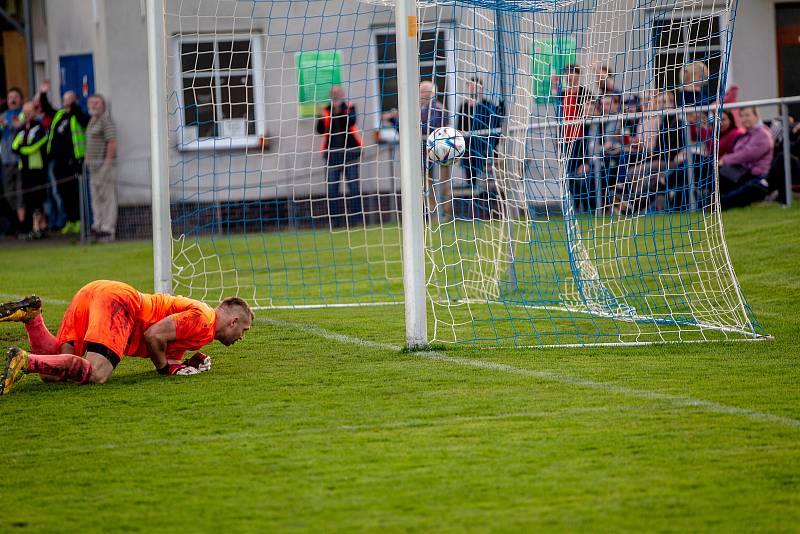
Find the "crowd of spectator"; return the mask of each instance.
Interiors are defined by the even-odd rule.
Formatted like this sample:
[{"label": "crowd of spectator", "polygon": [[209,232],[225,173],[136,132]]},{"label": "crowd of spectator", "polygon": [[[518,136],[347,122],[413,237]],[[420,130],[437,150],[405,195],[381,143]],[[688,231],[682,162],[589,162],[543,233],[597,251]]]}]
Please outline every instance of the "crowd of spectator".
[{"label": "crowd of spectator", "polygon": [[86,176],[90,185],[86,192],[90,202],[83,219],[92,222],[90,232],[92,238],[102,242],[115,240],[117,204],[113,164],[116,153],[116,131],[102,95],[92,95],[87,99],[88,113],[79,104],[78,96],[71,90],[62,95],[62,108],[55,110],[48,99],[50,85],[45,81],[31,100],[24,101],[21,89],[11,88],[8,92],[0,116],[0,159],[2,163],[2,177],[0,193],[0,236],[14,236],[22,240],[40,239],[56,232],[67,235],[81,233],[81,176]]},{"label": "crowd of spectator", "polygon": [[[678,211],[709,208],[716,187],[715,168],[719,167],[719,192],[722,208],[738,207],[781,194],[783,186],[783,164],[779,138],[780,122],[772,129],[763,123],[756,108],[743,108],[737,112],[723,109],[719,115],[697,107],[716,105],[716,97],[711,90],[709,69],[702,61],[683,65],[675,89],[640,94],[621,90],[607,65],[595,65],[593,91],[580,84],[587,74],[579,65],[568,65],[560,75],[552,79],[561,130],[560,135],[573,210],[580,213],[596,212],[624,214],[651,211]],[[792,141],[794,150],[800,153],[800,127],[792,124]],[[720,135],[718,148],[714,146],[715,121],[719,121]]]}]

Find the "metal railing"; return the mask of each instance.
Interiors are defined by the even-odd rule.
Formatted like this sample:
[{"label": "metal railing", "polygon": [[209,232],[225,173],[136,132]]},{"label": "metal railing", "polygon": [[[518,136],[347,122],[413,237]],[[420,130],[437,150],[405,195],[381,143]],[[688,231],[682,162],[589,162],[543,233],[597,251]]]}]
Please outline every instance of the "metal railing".
[{"label": "metal railing", "polygon": [[788,109],[790,104],[795,104],[800,103],[800,96],[749,101],[747,102],[723,104],[723,109],[737,109],[745,107],[763,107],[773,105],[778,105],[781,113],[782,129],[782,142],[784,166],[785,194],[785,201],[784,206],[788,208],[792,205],[792,183],[791,146],[789,119]]},{"label": "metal railing", "polygon": [[[716,111],[720,108],[726,110],[752,107],[756,108],[777,105],[780,109],[782,125],[785,190],[785,207],[790,207],[792,203],[792,183],[791,150],[788,105],[800,103],[800,94],[798,96],[755,100],[733,103],[713,104],[698,106],[685,106],[662,110],[637,112],[632,114],[628,113],[620,113],[599,117],[585,118],[568,121],[548,120],[531,124],[526,129],[530,131],[542,130],[550,128],[558,128],[571,125],[602,123],[625,118],[634,115],[639,118],[657,115],[684,115],[690,113]],[[480,132],[470,132],[470,134],[489,135],[493,130],[485,130]]]}]

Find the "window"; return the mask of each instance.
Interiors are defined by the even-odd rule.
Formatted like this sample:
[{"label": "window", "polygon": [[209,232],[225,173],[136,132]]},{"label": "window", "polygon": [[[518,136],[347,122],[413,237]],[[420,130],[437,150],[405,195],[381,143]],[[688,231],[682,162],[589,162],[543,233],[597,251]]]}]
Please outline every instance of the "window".
[{"label": "window", "polygon": [[[438,29],[420,31],[419,55],[420,80],[434,81],[438,90],[437,99],[452,113],[452,103],[447,100],[454,92],[454,81],[448,73],[453,71],[447,67],[452,58],[452,50],[448,40],[447,30]],[[377,78],[379,86],[380,111],[387,111],[398,108],[397,66],[395,33],[375,33],[375,42],[377,69]]]},{"label": "window", "polygon": [[264,134],[263,97],[263,66],[260,58],[260,40],[247,34],[240,37],[230,35],[223,38],[213,36],[178,40],[179,66],[180,71],[178,92],[181,106],[180,114],[181,126],[179,148],[183,150],[210,148],[243,148],[259,145]]},{"label": "window", "polygon": [[652,21],[652,37],[656,83],[659,89],[670,90],[681,86],[680,70],[683,65],[700,60],[709,68],[709,83],[711,94],[716,94],[720,80],[723,53],[727,36],[718,15],[699,15],[691,18],[682,18],[658,17]]}]

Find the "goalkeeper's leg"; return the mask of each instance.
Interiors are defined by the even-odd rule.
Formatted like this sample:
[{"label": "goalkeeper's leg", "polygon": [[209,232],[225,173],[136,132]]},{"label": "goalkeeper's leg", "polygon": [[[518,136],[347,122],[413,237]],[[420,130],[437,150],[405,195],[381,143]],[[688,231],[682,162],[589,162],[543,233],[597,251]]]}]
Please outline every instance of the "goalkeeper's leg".
[{"label": "goalkeeper's leg", "polygon": [[48,355],[31,354],[16,347],[9,349],[6,360],[0,380],[0,395],[6,395],[27,374],[39,374],[44,381],[48,382],[69,380],[80,384],[95,383],[101,384],[107,381],[119,361],[119,357],[104,346],[96,344],[89,343],[90,351],[83,357],[67,353]]},{"label": "goalkeeper's leg", "polygon": [[49,330],[45,324],[41,314],[37,314],[34,318],[24,323],[32,352],[39,354],[55,354],[59,352],[59,345],[57,339]]},{"label": "goalkeeper's leg", "polygon": [[83,358],[71,354],[43,355],[30,354],[22,349],[14,347],[8,351],[0,382],[0,395],[7,395],[15,385],[27,374],[40,374],[48,377],[49,381],[69,379],[79,383],[86,383],[90,381],[92,370],[90,362]]},{"label": "goalkeeper's leg", "polygon": [[21,322],[26,323],[40,314],[42,305],[41,300],[38,296],[33,295],[20,300],[8,302],[0,304],[0,322]]},{"label": "goalkeeper's leg", "polygon": [[22,322],[26,330],[32,352],[39,354],[57,354],[59,347],[56,338],[48,329],[43,320],[41,312],[42,302],[38,296],[32,295],[21,300],[0,304],[0,322]]}]

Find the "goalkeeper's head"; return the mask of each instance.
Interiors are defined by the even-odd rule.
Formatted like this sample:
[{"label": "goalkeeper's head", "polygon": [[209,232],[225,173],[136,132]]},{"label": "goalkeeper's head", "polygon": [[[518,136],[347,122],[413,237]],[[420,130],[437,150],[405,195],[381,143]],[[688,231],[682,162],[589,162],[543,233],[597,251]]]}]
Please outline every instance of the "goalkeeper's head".
[{"label": "goalkeeper's head", "polygon": [[245,300],[238,297],[227,297],[216,309],[216,331],[215,338],[228,347],[243,338],[244,334],[250,329],[254,316],[253,312]]}]

